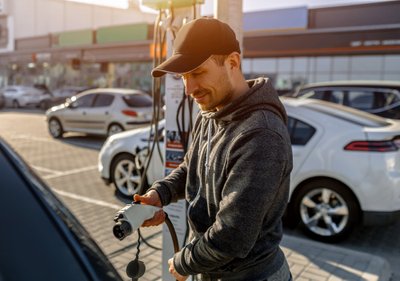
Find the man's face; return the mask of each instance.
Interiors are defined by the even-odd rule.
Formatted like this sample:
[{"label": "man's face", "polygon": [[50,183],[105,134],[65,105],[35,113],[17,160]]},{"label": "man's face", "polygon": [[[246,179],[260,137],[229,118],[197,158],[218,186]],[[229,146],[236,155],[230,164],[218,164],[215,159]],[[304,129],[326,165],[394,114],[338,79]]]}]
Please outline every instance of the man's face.
[{"label": "man's face", "polygon": [[185,87],[186,94],[191,96],[199,106],[202,111],[208,111],[216,109],[219,110],[232,100],[234,91],[227,61],[225,61],[224,65],[219,65],[214,59],[210,58],[192,72],[182,75],[182,77]]}]

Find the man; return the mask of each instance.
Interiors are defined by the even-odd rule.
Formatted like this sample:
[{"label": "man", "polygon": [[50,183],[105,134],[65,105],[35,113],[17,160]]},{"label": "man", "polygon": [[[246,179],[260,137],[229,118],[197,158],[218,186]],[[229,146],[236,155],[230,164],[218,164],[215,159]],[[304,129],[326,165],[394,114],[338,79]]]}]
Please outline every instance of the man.
[{"label": "man", "polygon": [[[286,126],[287,114],[269,80],[261,78],[256,80],[246,81],[241,71],[240,47],[233,31],[228,25],[218,20],[209,18],[200,18],[183,26],[177,34],[174,44],[174,52],[171,57],[152,71],[153,76],[158,77],[168,73],[178,74],[182,77],[187,95],[191,96],[202,110],[195,123],[192,143],[182,164],[163,180],[155,182],[144,196],[135,195],[133,200],[161,207],[184,197],[189,203],[187,214],[191,230],[192,241],[184,247],[169,260],[169,272],[178,280],[184,280],[190,275],[200,275],[201,280],[209,280],[288,281],[292,278],[284,255],[279,246],[282,236],[282,225],[281,220],[288,199],[290,174],[292,167],[291,145]],[[165,214],[161,210],[151,220],[144,222],[143,226],[157,225],[163,222]]]}]

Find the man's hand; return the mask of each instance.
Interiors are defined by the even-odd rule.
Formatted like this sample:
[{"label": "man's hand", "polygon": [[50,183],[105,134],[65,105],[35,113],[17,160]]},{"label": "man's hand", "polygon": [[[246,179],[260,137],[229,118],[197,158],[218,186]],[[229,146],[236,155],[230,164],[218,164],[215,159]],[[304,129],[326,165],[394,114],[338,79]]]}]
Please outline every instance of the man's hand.
[{"label": "man's hand", "polygon": [[175,270],[173,262],[173,258],[172,258],[168,260],[169,267],[169,271],[174,278],[179,281],[184,281],[189,277],[187,276],[183,276],[181,275]]},{"label": "man's hand", "polygon": [[[160,198],[158,194],[155,190],[150,190],[150,191],[141,196],[142,195],[135,194],[133,198],[135,202],[139,201],[143,204],[149,205],[156,206],[161,208],[162,206]],[[159,225],[165,221],[165,214],[163,210],[161,209],[154,214],[153,218],[150,219],[143,222],[142,226],[145,227],[151,226],[155,226]]]}]

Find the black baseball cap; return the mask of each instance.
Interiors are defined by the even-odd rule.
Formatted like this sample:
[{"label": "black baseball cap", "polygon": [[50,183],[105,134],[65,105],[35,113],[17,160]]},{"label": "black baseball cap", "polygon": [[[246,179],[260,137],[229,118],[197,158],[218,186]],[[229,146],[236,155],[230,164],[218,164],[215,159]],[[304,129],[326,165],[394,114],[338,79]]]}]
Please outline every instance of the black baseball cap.
[{"label": "black baseball cap", "polygon": [[211,18],[200,18],[191,21],[183,26],[176,35],[173,45],[173,53],[171,57],[153,69],[151,73],[153,77],[160,77],[167,73],[172,73],[181,74],[189,72],[197,68],[208,59],[211,55],[227,55],[233,52],[237,52],[240,53],[240,47],[234,32],[229,26],[229,25],[217,19]]}]

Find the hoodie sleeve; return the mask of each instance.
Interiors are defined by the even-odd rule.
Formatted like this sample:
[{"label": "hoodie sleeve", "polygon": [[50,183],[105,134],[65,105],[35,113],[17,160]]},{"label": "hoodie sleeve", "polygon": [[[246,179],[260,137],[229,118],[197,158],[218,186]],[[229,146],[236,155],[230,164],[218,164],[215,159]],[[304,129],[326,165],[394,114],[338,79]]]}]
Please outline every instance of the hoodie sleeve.
[{"label": "hoodie sleeve", "polygon": [[185,188],[187,171],[186,160],[184,160],[179,166],[179,167],[172,171],[168,176],[161,180],[154,182],[152,186],[149,190],[156,190],[159,195],[161,200],[162,206],[165,206],[180,199],[184,199],[185,193]]},{"label": "hoodie sleeve", "polygon": [[291,168],[289,159],[291,153],[287,150],[291,149],[286,139],[277,133],[267,129],[256,129],[238,137],[233,142],[229,150],[230,152],[227,158],[225,171],[227,179],[222,191],[222,198],[214,224],[197,240],[189,244],[174,256],[174,264],[177,271],[183,275],[187,275],[213,271],[230,262],[235,258],[245,258],[254,246],[259,236],[279,225],[281,217],[287,203],[289,184],[289,177]]}]

